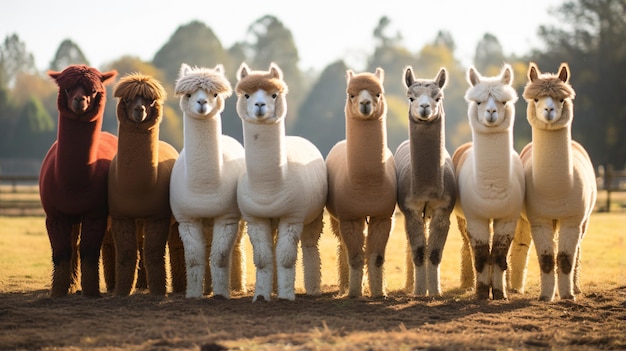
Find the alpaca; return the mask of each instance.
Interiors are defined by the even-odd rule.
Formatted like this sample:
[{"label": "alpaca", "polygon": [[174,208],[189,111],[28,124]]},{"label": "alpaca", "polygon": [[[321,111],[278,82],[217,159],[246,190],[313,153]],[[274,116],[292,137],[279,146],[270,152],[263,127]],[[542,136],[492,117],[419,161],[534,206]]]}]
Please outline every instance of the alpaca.
[{"label": "alpaca", "polygon": [[48,74],[58,85],[57,107],[59,112],[57,141],[50,148],[42,163],[39,179],[40,199],[46,215],[46,226],[52,250],[53,271],[51,293],[51,297],[62,297],[76,289],[78,274],[78,257],[80,253],[81,286],[83,295],[90,297],[100,297],[99,284],[99,270],[100,250],[107,226],[108,211],[107,194],[107,180],[110,163],[117,150],[117,138],[111,134],[101,131],[106,98],[105,85],[111,83],[117,75],[116,70],[102,73],[94,68],[83,65],[71,65],[61,72],[49,71]]},{"label": "alpaca", "polygon": [[[234,290],[245,291],[245,273],[241,259],[243,227],[240,223],[241,216],[237,203],[237,182],[245,167],[243,146],[233,138],[222,134],[221,119],[225,98],[231,95],[232,89],[221,64],[212,69],[192,67],[182,63],[174,91],[180,98],[180,107],[183,112],[184,128],[184,147],[175,163],[170,184],[170,202],[174,215],[179,223],[180,234],[184,244],[187,276],[186,298],[200,298],[203,293],[210,294],[212,289],[214,296],[230,298],[231,257],[234,249],[239,254],[232,264],[232,273]],[[206,253],[207,249],[210,253],[210,271],[206,267],[207,262]],[[203,291],[203,280],[206,286]]]},{"label": "alpaca", "polygon": [[247,224],[248,233],[253,249],[254,262],[256,267],[256,281],[253,301],[260,297],[269,302],[274,280],[274,265],[276,270],[278,299],[295,300],[295,265],[297,257],[297,246],[300,239],[303,255],[305,292],[310,295],[321,295],[321,265],[318,243],[323,227],[323,211],[328,191],[326,166],[320,151],[309,141],[301,137],[285,135],[286,97],[288,88],[283,79],[283,73],[277,64],[271,63],[268,71],[251,71],[244,62],[237,72],[238,82],[236,86],[238,116],[242,119],[246,169],[238,184],[237,193],[238,205]]},{"label": "alpaca", "polygon": [[468,81],[470,86],[465,95],[468,105],[469,122],[472,132],[472,142],[462,145],[454,152],[453,159],[457,178],[458,194],[455,210],[461,232],[464,237],[464,245],[470,244],[473,255],[476,278],[476,296],[480,299],[488,299],[491,291],[493,299],[507,299],[506,286],[504,277],[507,269],[507,257],[515,231],[517,221],[521,213],[524,199],[524,172],[519,156],[513,147],[513,130],[517,93],[511,85],[513,78],[512,68],[506,64],[498,77],[482,77],[472,66],[468,71]]},{"label": "alpaca", "polygon": [[[118,128],[118,151],[109,168],[109,209],[111,217],[111,232],[115,246],[115,281],[114,296],[126,296],[132,293],[135,283],[138,258],[138,237],[143,237],[143,250],[147,284],[152,295],[166,295],[166,276],[165,253],[168,238],[178,237],[177,226],[172,215],[169,204],[169,189],[170,173],[178,153],[170,144],[159,140],[159,126],[162,120],[166,92],[159,82],[150,76],[135,73],[123,77],[114,89],[114,96],[118,98],[117,108]],[[179,279],[182,272],[182,258],[175,258],[172,267],[174,280]]]},{"label": "alpaca", "polygon": [[456,201],[456,180],[451,158],[445,147],[445,113],[443,107],[443,92],[447,79],[447,71],[442,67],[434,80],[416,79],[410,66],[405,69],[404,78],[409,104],[409,140],[404,141],[397,149],[394,156],[397,171],[398,187],[398,205],[405,218],[405,225],[412,261],[407,261],[407,288],[413,285],[413,294],[418,295],[442,295],[439,279],[439,267],[450,224],[450,216]]},{"label": "alpaca", "polygon": [[[521,151],[521,159],[524,166],[526,185],[525,205],[519,227],[522,237],[530,235],[535,245],[541,271],[541,289],[539,299],[543,301],[554,301],[556,290],[556,280],[558,275],[558,292],[561,299],[575,299],[575,294],[580,293],[579,279],[580,253],[581,242],[586,233],[597,195],[597,186],[593,165],[584,147],[571,139],[571,128],[573,117],[573,100],[576,93],[569,83],[570,71],[568,63],[561,63],[557,74],[541,73],[536,64],[531,62],[528,71],[528,82],[522,94],[527,103],[527,119],[532,128],[532,141]],[[529,244],[520,262],[523,269],[518,274],[524,274]],[[523,291],[523,277],[519,280]]]},{"label": "alpaca", "polygon": [[[375,74],[367,72],[355,75],[352,70],[347,70],[347,98],[345,107],[346,129],[346,139],[337,143],[330,151],[326,160],[329,184],[328,199],[326,206],[331,218],[331,227],[333,232],[340,240],[338,251],[339,257],[339,294],[344,295],[349,285],[348,296],[353,297],[362,296],[363,268],[367,263],[370,295],[376,297],[386,295],[383,280],[383,266],[387,242],[392,228],[397,196],[396,170],[393,155],[387,146],[386,122],[387,110],[383,87],[384,71],[377,67]],[[366,221],[368,225],[367,239],[364,233]]]}]

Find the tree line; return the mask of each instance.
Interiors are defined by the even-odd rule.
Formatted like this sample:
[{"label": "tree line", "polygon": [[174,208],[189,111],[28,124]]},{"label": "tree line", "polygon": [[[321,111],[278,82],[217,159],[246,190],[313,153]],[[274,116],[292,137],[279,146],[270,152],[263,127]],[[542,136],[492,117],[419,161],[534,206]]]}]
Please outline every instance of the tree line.
[{"label": "tree line", "polygon": [[[596,167],[607,164],[622,169],[626,162],[626,105],[624,98],[626,85],[626,0],[571,0],[563,3],[553,14],[553,21],[536,29],[546,49],[534,49],[522,56],[506,56],[495,34],[487,32],[477,44],[473,64],[484,75],[496,75],[505,61],[513,66],[520,101],[516,104],[515,147],[518,151],[531,140],[530,128],[526,120],[526,105],[521,96],[527,80],[526,75],[529,61],[535,61],[543,72],[555,72],[561,62],[568,62],[572,71],[571,83],[576,91],[573,137],[587,148]],[[179,149],[183,146],[182,117],[173,89],[181,63],[211,67],[219,63],[224,65],[232,85],[236,83],[235,73],[241,62],[247,62],[252,68],[265,70],[273,61],[281,67],[289,86],[287,122],[287,133],[306,137],[318,146],[325,155],[336,142],[345,138],[344,113],[347,63],[342,60],[330,63],[320,72],[303,71],[299,69],[298,49],[290,31],[278,18],[268,15],[260,18],[249,26],[246,38],[226,49],[209,26],[200,21],[194,21],[180,26],[148,62],[132,56],[124,56],[97,69],[103,71],[115,69],[122,75],[133,72],[148,74],[161,81],[169,95],[164,111],[161,138]],[[455,43],[451,35],[443,29],[415,54],[402,45],[401,34],[389,35],[390,18],[382,17],[371,33],[376,50],[365,61],[366,70],[372,72],[379,66],[385,70],[385,87],[388,106],[388,141],[392,151],[408,137],[407,118],[408,105],[400,76],[405,66],[412,65],[418,77],[433,78],[441,66],[449,72],[449,83],[445,89],[444,106],[446,113],[446,146],[451,153],[461,144],[471,140],[464,95],[468,86],[465,77],[467,69],[455,55]],[[57,112],[56,103],[56,86],[45,74],[35,69],[34,58],[17,34],[9,34],[0,47],[0,159],[19,158],[41,160],[56,137]],[[48,68],[54,70],[61,70],[70,64],[89,64],[89,60],[70,38],[60,44]],[[243,142],[241,122],[235,111],[236,97],[227,98],[223,119],[223,132]],[[115,101],[109,89],[103,129],[116,134]]]}]

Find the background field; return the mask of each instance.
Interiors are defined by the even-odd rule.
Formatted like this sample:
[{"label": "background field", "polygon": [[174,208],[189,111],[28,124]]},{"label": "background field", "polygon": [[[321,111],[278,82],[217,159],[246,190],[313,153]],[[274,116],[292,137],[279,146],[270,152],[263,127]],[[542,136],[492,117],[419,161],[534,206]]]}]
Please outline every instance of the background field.
[{"label": "background field", "polygon": [[314,298],[303,295],[301,268],[297,273],[297,298],[295,302],[279,301],[251,303],[254,275],[249,242],[245,241],[248,252],[247,277],[249,293],[237,296],[228,301],[211,299],[189,300],[178,294],[171,294],[166,298],[155,298],[141,291],[128,298],[116,298],[106,293],[102,299],[87,299],[77,294],[60,299],[49,299],[51,268],[50,249],[42,217],[0,217],[0,349],[197,349],[226,348],[259,350],[274,349],[300,350],[353,349],[471,349],[598,348],[613,349],[626,347],[626,250],[626,211],[593,214],[589,233],[583,243],[582,294],[574,301],[543,303],[536,301],[539,291],[539,274],[534,249],[531,250],[527,293],[510,295],[510,301],[476,301],[471,292],[459,290],[460,236],[454,220],[443,255],[441,278],[444,296],[436,299],[411,297],[403,292],[406,242],[402,216],[398,214],[388,247],[385,268],[389,296],[384,299],[349,299],[336,297],[336,240],[327,229],[321,239],[324,296]]}]

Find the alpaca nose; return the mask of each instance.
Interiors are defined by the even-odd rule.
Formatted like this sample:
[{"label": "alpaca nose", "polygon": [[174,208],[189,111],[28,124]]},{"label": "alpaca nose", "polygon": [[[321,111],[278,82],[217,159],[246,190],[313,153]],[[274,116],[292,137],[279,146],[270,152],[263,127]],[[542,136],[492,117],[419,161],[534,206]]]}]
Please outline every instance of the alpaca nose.
[{"label": "alpaca nose", "polygon": [[198,102],[197,103],[201,105],[204,105],[208,103],[207,99],[200,99],[196,101]]},{"label": "alpaca nose", "polygon": [[261,108],[265,106],[266,104],[263,102],[256,102],[255,105],[256,107]]}]

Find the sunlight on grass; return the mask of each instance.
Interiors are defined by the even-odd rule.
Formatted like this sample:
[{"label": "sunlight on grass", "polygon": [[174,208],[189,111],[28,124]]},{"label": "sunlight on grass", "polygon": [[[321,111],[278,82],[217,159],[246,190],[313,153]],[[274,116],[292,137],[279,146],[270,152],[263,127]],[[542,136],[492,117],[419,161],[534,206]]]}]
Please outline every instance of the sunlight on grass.
[{"label": "sunlight on grass", "polygon": [[[51,254],[43,217],[0,217],[0,291],[5,292],[18,292],[49,289],[52,265]],[[582,245],[582,285],[584,293],[591,291],[597,286],[616,287],[626,285],[626,262],[623,258],[626,247],[626,234],[623,229],[626,218],[626,213],[622,212],[595,213],[592,217],[588,234]],[[406,238],[404,232],[404,220],[399,213],[396,217],[395,225],[387,248],[385,266],[385,278],[388,292],[396,292],[404,288]],[[441,282],[443,291],[447,292],[459,288],[461,238],[454,217],[443,255],[441,270]],[[322,262],[322,285],[325,292],[337,291],[336,256],[337,240],[330,231],[326,218],[325,230],[320,241],[320,247]],[[527,294],[537,295],[539,290],[539,270],[535,251],[532,247],[529,262],[527,285]],[[249,291],[254,291],[255,272],[249,240],[244,240],[247,253],[247,280]],[[301,263],[299,260],[296,278],[296,288],[298,293],[304,293]],[[100,289],[104,292],[104,284],[102,280]]]}]

